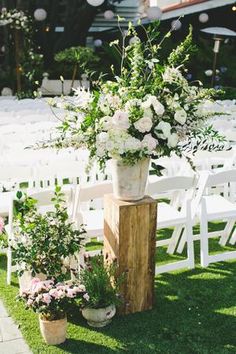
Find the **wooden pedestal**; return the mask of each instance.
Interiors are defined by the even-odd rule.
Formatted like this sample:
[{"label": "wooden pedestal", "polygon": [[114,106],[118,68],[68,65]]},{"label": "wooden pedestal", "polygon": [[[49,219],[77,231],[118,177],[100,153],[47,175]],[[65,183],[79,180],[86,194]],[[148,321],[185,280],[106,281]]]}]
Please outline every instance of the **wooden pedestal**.
[{"label": "wooden pedestal", "polygon": [[145,197],[143,200],[136,202],[126,202],[115,199],[112,194],[107,194],[104,199],[104,255],[110,260],[117,259],[120,273],[125,272],[126,276],[121,291],[125,301],[119,312],[122,314],[127,314],[152,309],[154,298],[155,255],[156,243],[156,229],[157,207],[156,201],[149,197]]}]

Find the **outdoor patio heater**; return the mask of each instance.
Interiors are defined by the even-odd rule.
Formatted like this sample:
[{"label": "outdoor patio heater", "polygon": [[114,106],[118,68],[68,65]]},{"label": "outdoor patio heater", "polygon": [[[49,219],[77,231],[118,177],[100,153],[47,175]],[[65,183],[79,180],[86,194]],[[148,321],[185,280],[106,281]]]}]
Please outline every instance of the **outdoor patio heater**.
[{"label": "outdoor patio heater", "polygon": [[232,30],[228,29],[224,27],[210,27],[206,28],[201,30],[201,31],[212,36],[214,41],[214,46],[213,50],[214,54],[213,63],[211,86],[214,87],[215,82],[216,72],[217,60],[220,48],[221,40],[222,42],[225,38],[232,37],[236,37],[236,32]]}]

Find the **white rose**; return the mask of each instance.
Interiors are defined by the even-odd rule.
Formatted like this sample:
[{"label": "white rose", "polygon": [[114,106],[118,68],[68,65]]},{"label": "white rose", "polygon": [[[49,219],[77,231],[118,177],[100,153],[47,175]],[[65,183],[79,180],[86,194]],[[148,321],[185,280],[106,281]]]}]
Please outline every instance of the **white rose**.
[{"label": "white rose", "polygon": [[140,132],[142,133],[149,132],[151,130],[153,123],[151,118],[149,117],[144,117],[138,120],[138,121],[134,123],[134,127]]},{"label": "white rose", "polygon": [[147,148],[150,153],[155,149],[158,143],[158,141],[157,140],[153,138],[151,134],[147,134],[142,141],[142,147]]},{"label": "white rose", "polygon": [[140,140],[139,140],[135,138],[130,136],[130,138],[129,136],[125,142],[125,149],[128,150],[137,150],[141,148],[141,144]]},{"label": "white rose", "polygon": [[158,134],[156,135],[164,139],[168,139],[170,137],[171,133],[171,125],[167,122],[162,121],[156,126],[155,130],[161,130],[163,134],[156,133]]},{"label": "white rose", "polygon": [[174,119],[179,123],[182,125],[185,124],[185,123],[187,119],[187,114],[184,109],[180,109],[176,111],[174,115]]},{"label": "white rose", "polygon": [[117,110],[113,116],[112,118],[112,122],[114,126],[118,129],[128,129],[130,127],[129,116],[128,118],[128,113],[123,111]]},{"label": "white rose", "polygon": [[178,139],[179,141],[178,135],[175,133],[174,133],[170,135],[168,139],[168,146],[171,148],[177,147],[176,146],[178,143]]},{"label": "white rose", "polygon": [[147,100],[143,102],[141,106],[143,109],[150,108],[152,105],[157,115],[163,115],[164,111],[165,111],[164,107],[157,98],[156,96],[148,96]]}]

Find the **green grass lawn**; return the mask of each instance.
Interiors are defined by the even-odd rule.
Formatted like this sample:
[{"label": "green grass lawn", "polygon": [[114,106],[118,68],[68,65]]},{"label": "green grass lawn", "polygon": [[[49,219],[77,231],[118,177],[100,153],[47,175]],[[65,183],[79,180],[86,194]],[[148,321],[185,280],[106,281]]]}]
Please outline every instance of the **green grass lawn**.
[{"label": "green grass lawn", "polygon": [[[8,309],[10,314],[15,318],[26,340],[34,353],[46,354],[69,353],[81,353],[86,354],[99,353],[123,353],[146,354],[158,353],[165,354],[190,354],[194,353],[209,354],[217,354],[236,353],[236,261],[217,263],[203,269],[197,264],[196,269],[163,274],[156,277],[155,284],[156,300],[153,310],[128,316],[116,317],[108,327],[96,330],[88,327],[81,315],[79,309],[75,307],[72,316],[68,318],[69,322],[67,335],[68,339],[62,346],[50,347],[43,343],[39,330],[37,314],[24,310],[24,304],[15,301],[18,290],[18,280],[14,275],[12,286],[6,286],[6,258],[2,255],[0,259],[0,295]],[[157,260],[162,263],[170,259],[177,260],[183,256],[166,257],[165,249],[160,249],[157,253]],[[216,252],[219,248],[217,240],[211,240],[211,251]],[[195,242],[196,262],[199,262],[199,243]],[[215,230],[215,224],[211,227]]]}]

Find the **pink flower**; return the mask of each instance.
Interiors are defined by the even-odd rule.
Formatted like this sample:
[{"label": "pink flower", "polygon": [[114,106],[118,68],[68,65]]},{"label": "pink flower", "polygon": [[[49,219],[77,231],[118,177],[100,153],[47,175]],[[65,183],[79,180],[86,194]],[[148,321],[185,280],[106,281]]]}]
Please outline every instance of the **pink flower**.
[{"label": "pink flower", "polygon": [[36,284],[42,281],[38,278],[36,277],[32,279],[31,282],[32,285]]},{"label": "pink flower", "polygon": [[51,280],[47,280],[43,282],[44,287],[47,288],[51,288],[53,284],[53,281]]},{"label": "pink flower", "polygon": [[48,305],[49,303],[50,305],[51,300],[51,296],[47,293],[46,293],[42,295],[42,301]]},{"label": "pink flower", "polygon": [[74,289],[74,291],[79,292],[85,292],[86,290],[84,285],[82,284],[78,285],[80,286],[75,286]]},{"label": "pink flower", "polygon": [[67,291],[67,297],[72,298],[74,298],[76,294],[74,290],[75,289],[70,289],[70,287]]},{"label": "pink flower", "polygon": [[65,292],[61,289],[59,290],[58,291],[58,298],[62,298],[65,297]]},{"label": "pink flower", "polygon": [[56,289],[51,289],[49,292],[50,296],[56,299],[60,298],[59,297],[58,290]]},{"label": "pink flower", "polygon": [[33,300],[32,299],[28,299],[27,304],[29,306],[31,306],[33,304]]},{"label": "pink flower", "polygon": [[0,235],[3,231],[4,227],[4,221],[2,217],[0,217]]},{"label": "pink flower", "polygon": [[83,295],[83,298],[87,301],[89,301],[90,298],[88,294],[87,293]]}]

